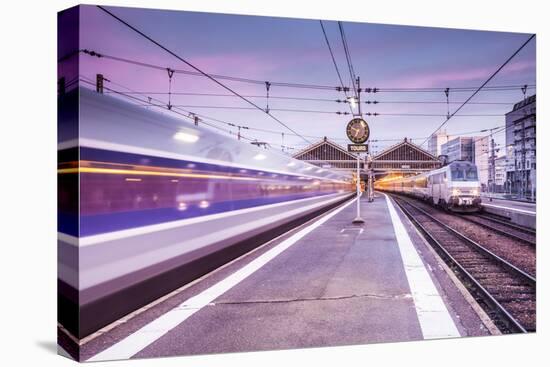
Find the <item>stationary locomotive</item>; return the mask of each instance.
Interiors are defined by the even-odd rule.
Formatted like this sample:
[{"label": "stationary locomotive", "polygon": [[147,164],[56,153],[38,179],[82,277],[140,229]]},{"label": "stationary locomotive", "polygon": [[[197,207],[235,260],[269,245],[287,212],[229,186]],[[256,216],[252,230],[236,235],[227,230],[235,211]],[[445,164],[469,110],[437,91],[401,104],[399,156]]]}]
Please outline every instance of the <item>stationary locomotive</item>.
[{"label": "stationary locomotive", "polygon": [[480,185],[477,168],[474,164],[468,161],[455,161],[439,169],[417,175],[405,177],[391,177],[377,181],[374,187],[379,190],[406,194],[412,196],[419,198],[452,211],[461,212],[475,212],[480,210],[481,206],[480,189]]}]

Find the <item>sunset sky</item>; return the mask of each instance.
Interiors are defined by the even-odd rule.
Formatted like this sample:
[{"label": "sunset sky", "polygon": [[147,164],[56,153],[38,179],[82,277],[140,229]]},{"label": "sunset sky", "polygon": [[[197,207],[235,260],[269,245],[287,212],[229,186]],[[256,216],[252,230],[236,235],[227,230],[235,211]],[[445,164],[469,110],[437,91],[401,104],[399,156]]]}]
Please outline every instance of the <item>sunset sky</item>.
[{"label": "sunset sky", "polygon": [[[371,128],[371,140],[418,138],[415,143],[421,143],[445,120],[445,116],[388,116],[383,114],[447,114],[447,104],[388,103],[393,102],[430,101],[445,102],[444,88],[478,87],[528,38],[527,34],[400,26],[343,22],[355,72],[361,79],[361,86],[375,88],[441,88],[436,92],[387,92],[361,95],[362,100],[385,102],[375,105],[362,105],[363,112],[379,112],[381,116],[365,117]],[[315,84],[336,86],[340,84],[318,20],[296,19],[109,7],[110,11],[158,41],[205,72],[264,81]],[[192,70],[181,62],[94,6],[81,6],[80,48],[105,54],[176,69]],[[94,80],[97,73],[103,73],[107,79],[136,91],[167,93],[168,89],[168,72],[80,54],[80,74]],[[446,125],[447,134],[456,134],[504,125],[504,116],[523,96],[519,87],[510,91],[482,91],[472,101],[504,104],[468,104],[459,114],[478,114],[495,116],[454,117]],[[272,111],[273,115],[312,141],[325,135],[341,144],[347,144],[344,127],[351,117],[334,114]],[[301,149],[307,144],[261,111],[197,107],[181,107],[187,110],[220,120],[254,128],[285,132],[285,144]],[[535,38],[490,82],[489,86],[536,84]],[[172,92],[230,94],[225,90],[204,77],[174,74]],[[330,101],[270,99],[270,108],[349,112],[349,105]],[[190,96],[172,96],[172,105],[251,107],[246,102],[234,97]],[[270,96],[331,99],[344,99],[343,93],[335,91],[271,86]],[[351,85],[337,21],[323,21],[345,85]],[[220,81],[243,95],[266,95],[266,86],[225,80]],[[245,136],[272,143],[275,148],[281,143],[281,134],[250,130],[242,132]],[[451,91],[450,102],[463,102],[472,92]],[[371,142],[372,150],[378,151],[397,141]],[[266,104],[265,98],[249,98],[263,108]],[[149,94],[167,102],[167,94]],[[501,132],[496,141],[502,143],[505,136]],[[450,104],[451,113],[460,105]],[[527,95],[535,94],[536,90],[531,88]],[[111,83],[112,88],[122,88]]]}]

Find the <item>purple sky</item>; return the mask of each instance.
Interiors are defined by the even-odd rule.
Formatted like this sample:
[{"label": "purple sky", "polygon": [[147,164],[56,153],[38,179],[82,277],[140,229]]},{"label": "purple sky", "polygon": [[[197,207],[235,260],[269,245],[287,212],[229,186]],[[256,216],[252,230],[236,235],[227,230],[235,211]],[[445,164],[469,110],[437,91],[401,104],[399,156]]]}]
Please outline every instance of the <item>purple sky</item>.
[{"label": "purple sky", "polygon": [[[312,20],[123,8],[111,7],[110,10],[206,72],[269,81],[306,83],[338,86],[339,82],[318,21]],[[395,88],[452,87],[478,87],[528,38],[527,34],[415,27],[345,22],[344,26],[356,74],[360,76],[362,87]],[[80,48],[177,69],[190,69],[179,61],[94,6],[82,6]],[[103,73],[106,78],[137,91],[168,92],[167,72],[81,55],[81,75],[95,80],[95,73]],[[446,126],[447,133],[453,134],[504,125],[504,116],[523,95],[519,90],[501,92],[479,92],[473,102],[505,102],[505,105],[467,105],[460,114],[497,114],[490,117],[454,117]],[[366,118],[371,128],[371,139],[401,139],[405,137],[426,137],[444,121],[444,117],[377,116]],[[345,125],[351,117],[339,115],[289,112],[272,112],[282,121],[304,135],[327,136],[345,145]],[[489,86],[535,84],[535,42],[531,41],[491,82]],[[186,108],[194,112],[225,121],[257,128],[289,132],[258,110],[232,110],[197,108]],[[446,104],[386,104],[362,105],[363,112],[447,114]],[[228,94],[225,90],[205,78],[175,74],[172,91]],[[435,93],[390,93],[362,94],[362,100],[393,101],[446,101],[443,91]],[[269,107],[331,111],[349,111],[348,106],[342,103],[272,99]],[[233,106],[250,107],[244,101],[231,97],[174,96],[171,104],[184,105]],[[337,22],[325,21],[325,26],[345,84],[350,84]],[[291,96],[313,98],[342,99],[344,94],[334,91],[272,87],[271,96]],[[223,80],[226,85],[244,95],[265,95],[265,86]],[[281,135],[243,130],[243,135],[281,145]],[[285,144],[301,148],[306,143],[299,138],[286,134]],[[450,92],[450,102],[463,102],[471,93]],[[396,142],[372,142],[372,150],[377,151]],[[265,98],[253,98],[254,102],[264,108]],[[451,113],[460,105],[451,103]],[[499,134],[497,142],[503,142],[504,134]],[[167,100],[167,96],[160,94],[159,99]]]}]

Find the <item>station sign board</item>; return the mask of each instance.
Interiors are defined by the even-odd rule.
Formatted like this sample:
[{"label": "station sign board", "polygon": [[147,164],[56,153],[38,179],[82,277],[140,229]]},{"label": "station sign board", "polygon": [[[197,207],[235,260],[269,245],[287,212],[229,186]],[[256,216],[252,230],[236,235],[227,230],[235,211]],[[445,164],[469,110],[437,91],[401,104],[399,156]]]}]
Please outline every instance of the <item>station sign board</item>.
[{"label": "station sign board", "polygon": [[357,153],[367,153],[368,151],[368,144],[348,144],[348,152]]}]

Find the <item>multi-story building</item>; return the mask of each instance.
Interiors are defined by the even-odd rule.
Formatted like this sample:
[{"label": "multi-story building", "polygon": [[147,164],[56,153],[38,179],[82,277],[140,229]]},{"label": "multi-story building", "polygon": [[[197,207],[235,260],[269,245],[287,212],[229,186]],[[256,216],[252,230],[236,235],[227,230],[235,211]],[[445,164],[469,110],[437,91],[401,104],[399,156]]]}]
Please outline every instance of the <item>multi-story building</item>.
[{"label": "multi-story building", "polygon": [[507,160],[509,164],[507,166],[507,185],[509,185],[509,191],[516,194],[520,197],[530,197],[534,199],[536,195],[536,95],[533,95],[515,104],[512,110],[506,114],[506,134]]},{"label": "multi-story building", "polygon": [[474,156],[474,162],[477,167],[478,171],[478,175],[482,189],[482,190],[487,191],[489,183],[489,179],[491,175],[489,162],[491,154],[490,147],[490,140],[488,136],[482,137],[472,137],[473,142]]},{"label": "multi-story building", "polygon": [[449,139],[449,137],[446,132],[445,130],[438,130],[437,132],[431,135],[428,141],[428,152],[434,156],[437,157],[442,154],[441,148],[443,144],[447,143]]},{"label": "multi-story building", "polygon": [[445,143],[441,147],[441,154],[447,156],[447,161],[450,162],[458,160],[462,160],[469,161],[474,163],[475,159],[474,150],[474,141],[472,137],[457,137],[452,139]]}]

